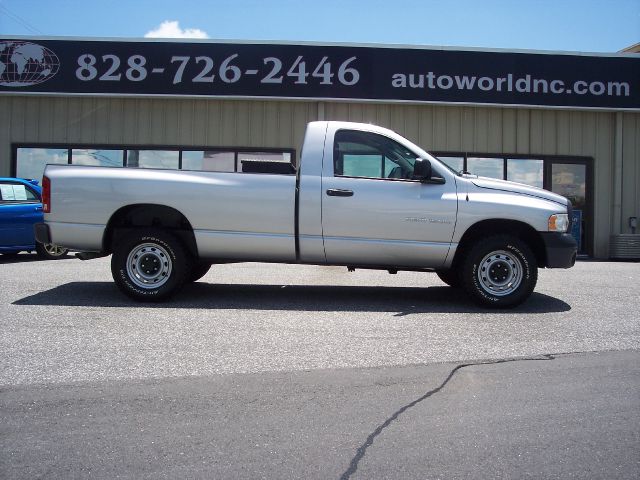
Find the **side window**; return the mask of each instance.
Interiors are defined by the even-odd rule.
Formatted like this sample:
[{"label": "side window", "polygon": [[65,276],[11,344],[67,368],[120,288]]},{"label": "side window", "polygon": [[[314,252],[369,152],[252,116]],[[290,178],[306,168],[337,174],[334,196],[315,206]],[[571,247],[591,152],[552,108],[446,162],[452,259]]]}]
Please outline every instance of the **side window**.
[{"label": "side window", "polygon": [[30,203],[39,202],[38,195],[29,188],[22,184],[10,183],[0,183],[0,200],[4,203]]},{"label": "side window", "polygon": [[414,167],[417,156],[400,144],[382,135],[366,132],[347,130],[341,130],[336,133],[334,141],[334,174],[338,176],[359,177],[383,179],[412,179]]}]

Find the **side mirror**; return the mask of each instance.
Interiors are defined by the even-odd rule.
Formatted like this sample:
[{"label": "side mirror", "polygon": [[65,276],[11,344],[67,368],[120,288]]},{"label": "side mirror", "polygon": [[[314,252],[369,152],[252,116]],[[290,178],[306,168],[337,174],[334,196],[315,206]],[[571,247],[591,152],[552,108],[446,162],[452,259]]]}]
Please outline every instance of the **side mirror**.
[{"label": "side mirror", "polygon": [[413,179],[418,180],[422,182],[425,182],[431,179],[432,171],[431,163],[427,160],[418,158],[414,165]]},{"label": "side mirror", "polygon": [[421,183],[440,184],[445,184],[445,179],[441,177],[434,177],[432,171],[432,167],[430,161],[426,159],[422,159],[418,158],[414,165],[414,171],[412,179],[420,181]]}]

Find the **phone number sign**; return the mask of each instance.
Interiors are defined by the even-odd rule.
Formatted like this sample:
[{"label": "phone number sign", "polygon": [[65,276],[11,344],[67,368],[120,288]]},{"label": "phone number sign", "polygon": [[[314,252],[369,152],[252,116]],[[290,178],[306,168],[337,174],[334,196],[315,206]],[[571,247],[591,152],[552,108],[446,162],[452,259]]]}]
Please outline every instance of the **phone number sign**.
[{"label": "phone number sign", "polygon": [[338,99],[485,104],[561,106],[640,110],[640,57],[571,55],[353,46],[149,41],[18,39],[0,39],[0,93],[33,93],[107,95],[208,96],[213,97]]}]

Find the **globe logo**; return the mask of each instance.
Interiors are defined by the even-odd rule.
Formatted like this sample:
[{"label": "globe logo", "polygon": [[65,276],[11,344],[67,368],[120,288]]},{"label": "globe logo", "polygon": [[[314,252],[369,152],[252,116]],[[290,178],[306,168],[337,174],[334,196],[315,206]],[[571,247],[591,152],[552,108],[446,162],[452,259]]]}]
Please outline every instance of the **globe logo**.
[{"label": "globe logo", "polygon": [[56,54],[47,48],[30,42],[20,41],[0,41],[0,85],[11,87],[25,87],[35,85],[46,81],[56,75],[60,68],[60,61]]}]

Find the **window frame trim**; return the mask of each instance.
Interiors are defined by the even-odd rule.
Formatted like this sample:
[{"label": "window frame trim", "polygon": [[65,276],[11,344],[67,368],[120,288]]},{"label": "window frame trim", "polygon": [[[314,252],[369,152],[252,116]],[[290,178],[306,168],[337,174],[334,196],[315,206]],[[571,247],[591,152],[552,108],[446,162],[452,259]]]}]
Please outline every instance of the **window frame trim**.
[{"label": "window frame trim", "polygon": [[[190,171],[214,173],[244,173],[238,170],[238,154],[255,152],[274,153],[289,153],[291,157],[291,164],[299,171],[297,150],[293,148],[234,146],[227,146],[177,145],[171,144],[167,145],[145,144],[107,144],[101,143],[91,144],[87,143],[57,142],[16,142],[11,144],[10,177],[17,178],[18,149],[25,148],[62,149],[67,150],[67,164],[72,164],[72,149],[117,150],[123,150],[122,167],[105,167],[109,168],[137,168],[135,167],[126,167],[127,150],[154,150],[177,151],[179,155],[178,169],[154,168],[159,170],[182,171]],[[182,151],[204,151],[227,152],[234,152],[235,158],[235,172],[216,172],[204,170],[182,170]]]},{"label": "window frame trim", "polygon": [[[338,149],[336,138],[340,132],[351,132],[362,133],[364,134],[378,136],[395,143],[401,146],[412,153],[415,157],[415,160],[423,158],[415,152],[396,140],[380,133],[346,128],[339,128],[333,134],[333,178],[365,179],[370,180],[386,181],[401,182],[422,183],[419,179],[413,179],[377,177],[370,177],[346,175],[340,175],[336,174],[336,153]],[[381,158],[381,173],[384,173],[384,167],[386,155],[382,152],[379,151]]]}]

